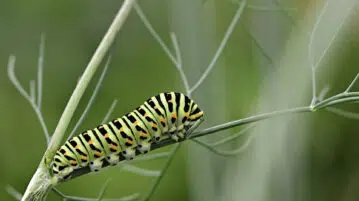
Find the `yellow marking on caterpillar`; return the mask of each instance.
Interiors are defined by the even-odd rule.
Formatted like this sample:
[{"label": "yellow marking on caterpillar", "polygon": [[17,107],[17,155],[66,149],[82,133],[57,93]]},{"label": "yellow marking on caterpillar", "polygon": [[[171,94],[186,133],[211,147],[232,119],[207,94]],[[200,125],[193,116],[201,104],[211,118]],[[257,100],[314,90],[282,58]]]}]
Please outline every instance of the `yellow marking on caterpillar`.
[{"label": "yellow marking on caterpillar", "polygon": [[101,153],[99,152],[95,152],[96,157],[97,156],[101,156]]},{"label": "yellow marking on caterpillar", "polygon": [[172,116],[172,118],[177,118],[177,117],[176,113],[173,113]]},{"label": "yellow marking on caterpillar", "polygon": [[122,126],[119,131],[122,132],[124,131],[124,128]]},{"label": "yellow marking on caterpillar", "polygon": [[74,160],[72,160],[71,163],[72,165],[76,165],[78,163]]},{"label": "yellow marking on caterpillar", "polygon": [[155,105],[153,108],[154,108],[155,110],[159,108]]},{"label": "yellow marking on caterpillar", "polygon": [[104,138],[109,138],[109,136],[107,132],[104,136]]},{"label": "yellow marking on caterpillar", "polygon": [[163,123],[167,123],[166,122],[165,118],[162,117],[160,121]]},{"label": "yellow marking on caterpillar", "polygon": [[82,161],[83,160],[87,160],[87,157],[85,156],[81,156]]},{"label": "yellow marking on caterpillar", "polygon": [[134,125],[137,126],[138,124],[137,120],[136,122],[135,120]]},{"label": "yellow marking on caterpillar", "polygon": [[184,115],[188,118],[189,117],[189,113],[187,113]]},{"label": "yellow marking on caterpillar", "polygon": [[111,149],[117,150],[117,146],[116,146],[112,144],[111,145]]},{"label": "yellow marking on caterpillar", "polygon": [[132,145],[133,143],[133,141],[129,140],[126,142]]},{"label": "yellow marking on caterpillar", "polygon": [[144,115],[144,117],[147,117],[148,116],[146,112]]},{"label": "yellow marking on caterpillar", "polygon": [[149,135],[146,133],[142,132],[140,135],[140,136],[147,137]]},{"label": "yellow marking on caterpillar", "polygon": [[91,145],[92,143],[93,145],[93,141],[91,140],[87,142]]},{"label": "yellow marking on caterpillar", "polygon": [[157,128],[157,124],[153,123],[152,122],[152,127],[153,127]]},{"label": "yellow marking on caterpillar", "polygon": [[170,103],[174,102],[173,101],[173,99],[167,101]]}]

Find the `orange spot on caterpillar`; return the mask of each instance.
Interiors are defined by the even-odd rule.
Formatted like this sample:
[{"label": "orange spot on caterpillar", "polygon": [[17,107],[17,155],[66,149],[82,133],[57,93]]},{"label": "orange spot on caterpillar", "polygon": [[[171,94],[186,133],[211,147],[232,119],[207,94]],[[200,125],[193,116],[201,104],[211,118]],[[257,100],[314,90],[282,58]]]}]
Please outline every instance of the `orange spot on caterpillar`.
[{"label": "orange spot on caterpillar", "polygon": [[133,141],[129,140],[126,142],[132,145],[133,143]]},{"label": "orange spot on caterpillar", "polygon": [[104,136],[104,138],[109,138],[109,136],[107,132]]},{"label": "orange spot on caterpillar", "polygon": [[177,117],[176,113],[173,113],[172,116],[172,118],[177,118]]},{"label": "orange spot on caterpillar", "polygon": [[152,122],[152,127],[157,128],[157,124],[153,123]]},{"label": "orange spot on caterpillar", "polygon": [[72,165],[76,165],[78,163],[74,160],[72,160],[71,163]]},{"label": "orange spot on caterpillar", "polygon": [[75,147],[75,149],[79,149],[79,145],[77,144]]},{"label": "orange spot on caterpillar", "polygon": [[116,150],[117,150],[117,146],[116,146],[112,144],[111,147],[111,149]]},{"label": "orange spot on caterpillar", "polygon": [[92,142],[94,141],[90,140],[88,142],[90,145],[94,143]]},{"label": "orange spot on caterpillar", "polygon": [[142,132],[140,135],[140,136],[147,137],[149,135],[146,133]]},{"label": "orange spot on caterpillar", "polygon": [[81,156],[82,161],[83,160],[87,160],[87,157],[85,156]]},{"label": "orange spot on caterpillar", "polygon": [[173,99],[167,101],[170,103],[174,102],[173,101]]},{"label": "orange spot on caterpillar", "polygon": [[166,122],[165,118],[162,117],[160,121],[163,123],[167,123]]},{"label": "orange spot on caterpillar", "polygon": [[138,124],[137,120],[136,122],[135,120],[134,125],[137,126]]},{"label": "orange spot on caterpillar", "polygon": [[188,118],[189,117],[189,113],[187,113],[184,115]]},{"label": "orange spot on caterpillar", "polygon": [[158,109],[158,107],[156,105],[152,108],[157,109]]},{"label": "orange spot on caterpillar", "polygon": [[96,157],[97,156],[101,156],[101,153],[99,152],[95,152]]},{"label": "orange spot on caterpillar", "polygon": [[124,131],[124,128],[122,126],[119,131],[122,132]]},{"label": "orange spot on caterpillar", "polygon": [[146,112],[144,115],[144,117],[147,117],[148,116]]}]

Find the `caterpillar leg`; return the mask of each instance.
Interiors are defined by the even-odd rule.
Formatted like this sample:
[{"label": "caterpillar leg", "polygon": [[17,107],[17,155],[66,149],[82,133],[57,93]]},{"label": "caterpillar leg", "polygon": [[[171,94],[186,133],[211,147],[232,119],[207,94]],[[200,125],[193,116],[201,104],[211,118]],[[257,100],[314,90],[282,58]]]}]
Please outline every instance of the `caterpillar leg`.
[{"label": "caterpillar leg", "polygon": [[141,151],[141,154],[145,154],[149,152],[151,147],[151,144],[147,142],[143,142],[137,145],[137,149],[140,153]]},{"label": "caterpillar leg", "polygon": [[117,154],[112,154],[106,157],[108,158],[106,158],[107,162],[111,165],[115,165],[118,164],[120,160],[119,159],[119,155]]},{"label": "caterpillar leg", "polygon": [[122,154],[126,159],[127,160],[133,160],[136,154],[136,152],[134,148],[129,148],[125,149],[123,152],[122,150]]},{"label": "caterpillar leg", "polygon": [[98,171],[102,168],[103,162],[104,159],[98,158],[96,159],[91,162],[90,163],[90,167],[91,171],[97,172]]}]

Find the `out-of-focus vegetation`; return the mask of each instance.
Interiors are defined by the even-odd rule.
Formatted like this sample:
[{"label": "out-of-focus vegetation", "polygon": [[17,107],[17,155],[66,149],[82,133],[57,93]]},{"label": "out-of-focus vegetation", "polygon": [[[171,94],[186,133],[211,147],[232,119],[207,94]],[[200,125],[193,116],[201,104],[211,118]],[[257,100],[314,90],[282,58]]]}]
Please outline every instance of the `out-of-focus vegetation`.
[{"label": "out-of-focus vegetation", "polygon": [[[41,33],[46,33],[46,43],[42,110],[49,130],[53,131],[78,79],[122,2],[118,1],[15,1],[5,0],[0,3],[0,103],[1,140],[0,153],[0,200],[13,200],[5,191],[6,185],[11,185],[23,193],[44,152],[46,144],[39,122],[30,106],[13,87],[7,76],[7,61],[10,54],[16,54],[16,74],[23,86],[29,86],[30,81],[36,78],[38,51]],[[206,121],[201,128],[248,116],[264,96],[260,89],[267,84],[268,78],[279,72],[280,60],[290,37],[296,29],[293,21],[305,21],[312,9],[323,1],[282,1],[283,6],[294,9],[283,11],[279,9],[259,9],[263,7],[273,7],[279,4],[257,1],[248,1],[251,6],[246,8],[214,70],[192,96],[206,113]],[[271,191],[264,200],[287,200],[294,197],[298,200],[358,200],[359,162],[357,158],[359,151],[358,119],[348,119],[323,110],[317,113],[296,115],[295,121],[306,126],[306,138],[301,144],[301,152],[296,153],[296,141],[290,141],[283,150],[301,158],[303,165],[287,164],[289,168],[302,168],[304,178],[289,178],[290,183],[301,183],[304,187],[300,190],[289,193],[281,181],[286,175],[270,174]],[[112,51],[112,62],[100,92],[84,123],[79,131],[96,126],[101,122],[113,100],[118,98],[118,104],[111,118],[121,116],[139,105],[150,96],[163,91],[184,91],[179,75],[174,66],[133,11],[120,32]],[[156,30],[170,47],[169,32],[175,31],[179,38],[180,46],[183,50],[184,68],[192,86],[207,66],[238,6],[236,2],[227,0],[187,1],[141,0],[140,5]],[[240,163],[242,156],[226,158],[214,155],[193,142],[185,142],[156,191],[152,200],[237,200],[224,190],[227,185],[223,172],[227,172],[226,179],[232,179],[229,175],[239,175],[242,170],[237,168],[236,163]],[[318,71],[318,91],[329,84],[331,94],[343,91],[359,71],[359,44],[358,13],[350,15],[351,20],[340,35],[341,40],[335,47],[341,49],[334,51]],[[152,184],[154,177],[146,177],[125,171],[119,167],[110,167],[98,173],[84,176],[59,185],[59,190],[72,195],[96,197],[100,189],[107,179],[111,178],[105,197],[115,198],[139,192],[145,194]],[[79,118],[96,83],[95,79],[85,94],[74,118],[74,123]],[[139,163],[140,167],[155,170],[161,169],[164,159]],[[358,111],[358,104],[347,104],[340,107],[352,112]],[[219,139],[224,135],[240,130],[236,128],[206,139],[210,140]],[[310,104],[311,91],[296,95],[307,98]],[[47,200],[62,200],[51,192]],[[290,86],[291,76],[297,76],[291,73],[287,79],[289,83],[277,83]],[[171,149],[167,147],[156,151],[155,153]],[[301,66],[310,72],[310,66]],[[264,47],[261,51],[256,43]],[[358,84],[352,90],[359,89]],[[259,189],[249,189],[254,192]]]}]

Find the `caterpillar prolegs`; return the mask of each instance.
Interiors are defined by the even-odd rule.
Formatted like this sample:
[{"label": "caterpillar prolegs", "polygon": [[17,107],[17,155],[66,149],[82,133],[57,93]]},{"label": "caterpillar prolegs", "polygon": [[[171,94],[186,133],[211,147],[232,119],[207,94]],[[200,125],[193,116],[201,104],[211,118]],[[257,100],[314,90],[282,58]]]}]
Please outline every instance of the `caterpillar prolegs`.
[{"label": "caterpillar prolegs", "polygon": [[150,98],[136,109],[120,118],[115,119],[106,124],[100,125],[93,129],[85,131],[79,135],[72,138],[65,142],[56,153],[52,162],[52,172],[54,177],[59,180],[65,180],[69,178],[74,170],[84,167],[89,166],[92,171],[97,171],[101,169],[105,160],[111,165],[115,165],[119,162],[121,157],[130,160],[134,158],[137,151],[144,154],[150,151],[152,143],[157,143],[163,139],[170,138],[176,141],[187,136],[189,129],[203,120],[203,113],[196,103],[182,93],[174,92],[168,92],[159,94]]}]

